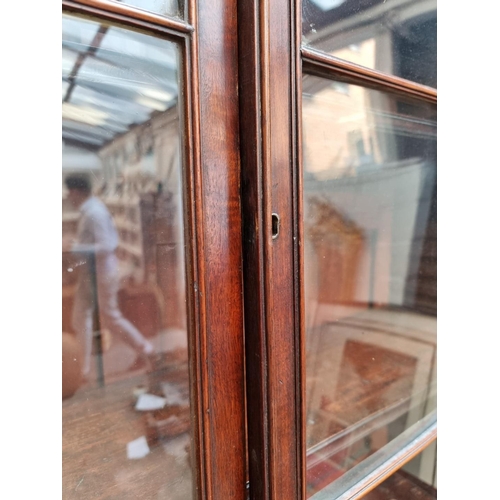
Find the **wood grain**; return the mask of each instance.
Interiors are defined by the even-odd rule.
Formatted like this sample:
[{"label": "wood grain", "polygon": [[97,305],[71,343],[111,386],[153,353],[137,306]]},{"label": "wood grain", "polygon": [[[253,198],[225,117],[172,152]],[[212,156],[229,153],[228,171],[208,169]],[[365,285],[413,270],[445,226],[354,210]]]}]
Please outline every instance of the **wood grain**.
[{"label": "wood grain", "polygon": [[265,241],[265,231],[270,230],[263,211],[269,212],[269,207],[264,208],[264,179],[262,149],[262,127],[259,36],[259,11],[257,1],[238,2],[239,87],[241,180],[243,231],[243,274],[245,310],[245,334],[247,414],[250,497],[265,500],[270,498],[269,441],[267,379],[267,368],[266,291],[265,292],[266,272],[264,247]]},{"label": "wood grain", "polygon": [[243,327],[241,214],[237,75],[238,59],[236,0],[201,0],[190,7],[189,17],[195,28],[190,47],[193,60],[190,83],[193,94],[192,114],[194,127],[193,154],[195,167],[194,182],[195,188],[189,195],[195,206],[199,282],[194,282],[200,309],[199,375],[201,382],[199,402],[202,406],[202,441],[199,446],[203,451],[204,497],[216,500],[224,498],[241,499],[246,497],[245,400]]},{"label": "wood grain", "polygon": [[398,77],[390,75],[349,62],[335,57],[323,52],[307,47],[302,47],[301,51],[302,55],[303,67],[304,72],[314,75],[358,85],[382,91],[395,93],[404,96],[411,97],[433,103],[437,102],[437,90],[427,86]]},{"label": "wood grain", "polygon": [[[244,256],[245,316],[250,497],[256,499],[301,498],[302,494],[304,452],[303,427],[303,400],[300,374],[302,363],[300,334],[301,316],[299,288],[300,260],[298,234],[300,221],[297,162],[297,43],[294,2],[278,1],[251,1],[239,3],[240,139],[242,167],[242,184]],[[272,239],[271,215],[276,212],[281,220],[279,237]]]},{"label": "wood grain", "polygon": [[85,4],[70,0],[62,0],[62,11],[80,17],[100,21],[105,24],[112,24],[122,28],[135,30],[146,34],[164,38],[181,45],[181,51],[183,51],[182,46],[188,42],[189,37],[192,27],[182,22],[170,22],[170,19],[159,16],[160,20],[156,19],[152,19],[148,16],[141,15],[141,12],[127,7],[124,12],[113,10],[115,9],[102,8],[99,1],[86,3]]},{"label": "wood grain", "polygon": [[[249,1],[223,0],[202,0],[188,3],[188,21],[164,17],[105,0],[63,0],[63,10],[140,30],[179,42],[182,54],[182,114],[184,166],[184,198],[189,349],[195,496],[202,499],[245,499],[246,459],[245,425],[248,429],[250,496],[254,499],[305,498],[305,406],[304,303],[302,295],[303,261],[301,245],[303,241],[300,100],[301,77],[300,26],[300,2],[280,0]],[[79,410],[64,407],[66,422],[84,425],[92,443],[76,441],[75,448],[66,448],[66,459],[72,468],[67,489],[94,494],[96,486],[85,482],[85,471],[104,470],[75,456],[80,450],[99,447],[98,436],[112,441],[119,435],[105,430],[118,426],[116,416],[125,414],[123,394],[97,395],[82,404]],[[433,102],[437,101],[437,90],[344,62],[304,47],[301,57],[306,72]],[[164,484],[168,473],[160,460],[127,476],[120,489],[115,482],[110,497],[133,498],[135,486],[149,499],[158,492],[154,484]],[[274,241],[271,237],[271,215],[274,211],[281,217],[280,236]],[[134,435],[134,418],[127,415],[119,443]],[[247,419],[245,423],[244,354],[246,359]],[[243,342],[243,285],[245,305],[245,350]],[[98,420],[97,416],[105,404],[111,411]],[[109,456],[117,458],[122,449],[117,449]],[[86,411],[94,416],[85,420]]]},{"label": "wood grain", "polygon": [[96,14],[103,18],[108,18],[111,20],[122,21],[128,24],[134,24],[146,27],[147,25],[161,27],[170,31],[188,34],[193,31],[193,27],[189,24],[180,19],[161,15],[146,11],[137,9],[126,4],[116,2],[107,0],[62,0],[63,9],[70,10],[77,12],[91,14]]}]

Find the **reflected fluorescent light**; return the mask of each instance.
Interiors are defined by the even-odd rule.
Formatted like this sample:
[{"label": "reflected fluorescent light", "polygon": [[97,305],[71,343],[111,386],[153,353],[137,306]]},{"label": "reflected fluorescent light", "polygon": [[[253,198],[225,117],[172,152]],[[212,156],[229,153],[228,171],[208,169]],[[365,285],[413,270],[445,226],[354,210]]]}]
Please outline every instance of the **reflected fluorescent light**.
[{"label": "reflected fluorescent light", "polygon": [[69,83],[63,81],[62,84],[62,98],[64,98],[67,92],[68,86],[69,88]]},{"label": "reflected fluorescent light", "polygon": [[135,99],[135,102],[144,106],[147,107],[151,108],[158,111],[165,111],[166,107],[166,104],[145,96],[139,96],[139,97]]},{"label": "reflected fluorescent light", "polygon": [[324,11],[330,10],[335,8],[339,6],[345,2],[345,0],[311,0],[312,4],[313,3]]},{"label": "reflected fluorescent light", "polygon": [[94,108],[83,106],[77,106],[70,103],[64,102],[62,105],[62,118],[76,121],[96,126],[103,125],[106,123],[106,118],[108,118],[108,114],[102,111],[98,110]]},{"label": "reflected fluorescent light", "polygon": [[63,58],[62,61],[62,72],[63,76],[68,75],[70,74],[74,67],[75,62],[76,58],[73,60],[71,60],[67,58]]},{"label": "reflected fluorescent light", "polygon": [[162,101],[169,101],[173,98],[173,94],[164,90],[152,88],[146,88],[142,90],[141,89],[142,94],[153,99],[159,100]]}]

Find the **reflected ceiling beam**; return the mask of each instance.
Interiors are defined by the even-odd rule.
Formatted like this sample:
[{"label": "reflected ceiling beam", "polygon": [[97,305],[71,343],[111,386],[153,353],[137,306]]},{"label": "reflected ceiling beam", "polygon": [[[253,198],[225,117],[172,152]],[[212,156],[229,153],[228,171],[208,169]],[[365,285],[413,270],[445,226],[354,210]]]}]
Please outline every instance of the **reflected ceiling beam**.
[{"label": "reflected ceiling beam", "polygon": [[74,142],[78,142],[82,144],[86,144],[90,148],[95,147],[96,149],[100,149],[104,142],[101,138],[94,138],[89,136],[84,133],[75,132],[66,129],[62,131],[62,137],[65,142],[69,140],[73,140]]},{"label": "reflected ceiling beam", "polygon": [[[78,79],[77,83],[75,77],[75,85],[92,91],[98,94],[109,97],[114,101],[120,101],[129,106],[133,105],[142,109],[149,114],[152,110],[151,107],[136,101],[137,94],[129,90],[119,89],[114,85],[110,83],[100,82],[99,83]],[[170,107],[177,102],[177,88],[172,87],[175,91],[175,97],[167,102],[158,101],[159,104],[165,104],[165,112]],[[62,80],[69,83],[69,77],[64,77],[63,75]],[[169,91],[169,88],[164,89]]]},{"label": "reflected ceiling beam", "polygon": [[81,149],[83,149],[89,152],[96,153],[100,150],[100,144],[92,143],[87,142],[79,139],[77,139],[71,136],[65,136],[63,133],[63,142],[68,146],[72,146]]},{"label": "reflected ceiling beam", "polygon": [[118,132],[122,132],[128,129],[130,123],[134,121],[133,115],[126,116],[127,120],[118,120],[106,113],[101,116],[97,115],[96,117],[91,116],[87,119],[85,119],[87,110],[85,109],[85,105],[81,106],[72,104],[68,104],[73,108],[70,112],[65,112],[66,107],[63,110],[63,123],[71,123],[94,130],[98,130],[101,129],[107,133],[112,135]]},{"label": "reflected ceiling beam", "polygon": [[70,84],[68,88],[65,96],[62,102],[68,102],[75,86],[75,79],[77,74],[79,70],[83,64],[87,56],[94,55],[97,50],[102,42],[105,35],[108,30],[108,27],[101,25],[98,30],[88,48],[86,52],[79,54],[77,59],[71,72],[68,78]]},{"label": "reflected ceiling beam", "polygon": [[92,57],[92,58],[110,65],[123,70],[123,66],[115,63],[107,58],[105,58],[100,55],[96,54],[96,50],[90,53],[89,51],[82,52],[77,48],[73,42],[68,42],[63,40],[62,44],[62,48],[77,54],[81,56],[83,55],[86,57]]},{"label": "reflected ceiling beam", "polygon": [[[165,73],[165,79],[161,85],[167,85],[177,93],[177,85],[170,83],[170,80],[177,81],[177,64],[173,61],[161,61],[161,63],[153,59],[142,59],[130,54],[118,52],[97,46],[95,51],[91,52],[86,51],[82,52],[79,47],[74,41],[62,41],[62,47],[70,52],[86,56],[119,69],[127,69],[132,68],[136,69],[141,69],[147,74],[152,74],[155,72],[159,74]],[[96,52],[98,48],[100,49],[98,55]],[[155,70],[153,73],[151,69]]]}]

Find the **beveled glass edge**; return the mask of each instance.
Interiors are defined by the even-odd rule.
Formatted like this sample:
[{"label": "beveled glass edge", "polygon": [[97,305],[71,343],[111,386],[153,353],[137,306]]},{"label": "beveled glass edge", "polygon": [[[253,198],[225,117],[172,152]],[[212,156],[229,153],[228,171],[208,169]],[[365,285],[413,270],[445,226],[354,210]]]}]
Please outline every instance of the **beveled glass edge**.
[{"label": "beveled glass edge", "polygon": [[422,419],[372,455],[322,490],[313,495],[309,500],[352,500],[360,498],[375,487],[434,441],[437,437],[437,409]]}]

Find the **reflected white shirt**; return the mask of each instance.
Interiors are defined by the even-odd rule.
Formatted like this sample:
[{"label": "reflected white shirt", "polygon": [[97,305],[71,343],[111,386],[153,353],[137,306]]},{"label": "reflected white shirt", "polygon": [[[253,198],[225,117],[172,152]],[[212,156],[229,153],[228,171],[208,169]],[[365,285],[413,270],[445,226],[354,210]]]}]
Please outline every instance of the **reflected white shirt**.
[{"label": "reflected white shirt", "polygon": [[115,268],[115,258],[114,253],[118,246],[119,238],[112,217],[104,203],[96,197],[92,196],[81,205],[80,210],[81,215],[79,220],[77,232],[77,241],[73,247],[73,251],[78,252],[91,252],[96,255],[97,265],[103,272],[105,267],[109,272]]}]

